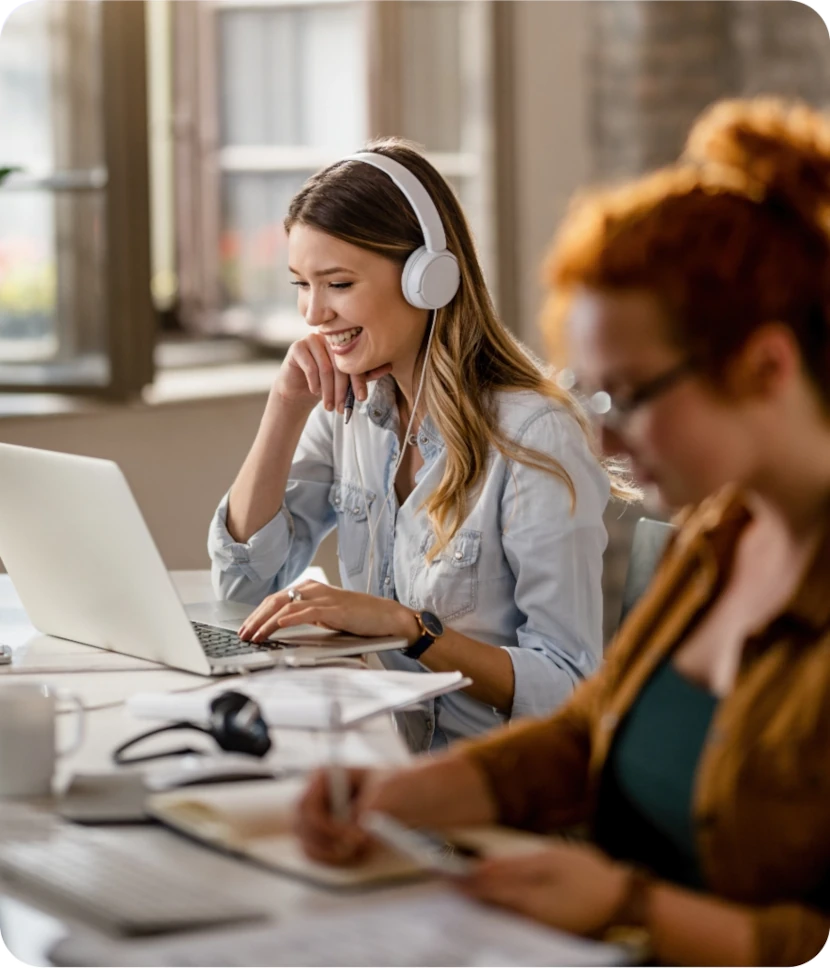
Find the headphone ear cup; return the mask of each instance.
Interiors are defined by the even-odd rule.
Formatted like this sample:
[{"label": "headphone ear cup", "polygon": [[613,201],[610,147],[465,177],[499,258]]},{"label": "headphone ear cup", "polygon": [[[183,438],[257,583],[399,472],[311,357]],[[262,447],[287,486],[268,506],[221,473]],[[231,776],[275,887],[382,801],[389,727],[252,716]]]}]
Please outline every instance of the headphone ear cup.
[{"label": "headphone ear cup", "polygon": [[402,288],[405,299],[416,308],[434,310],[442,308],[450,303],[458,291],[460,280],[460,273],[457,260],[453,254],[445,250],[440,252],[431,252],[422,245],[410,255],[404,267],[402,278]]},{"label": "headphone ear cup", "polygon": [[[261,714],[258,704],[243,694],[231,690],[218,695],[210,704],[209,731],[219,746],[224,750],[245,753],[255,756],[264,756],[272,746],[267,724]],[[238,717],[244,710],[245,714],[241,721]]]}]

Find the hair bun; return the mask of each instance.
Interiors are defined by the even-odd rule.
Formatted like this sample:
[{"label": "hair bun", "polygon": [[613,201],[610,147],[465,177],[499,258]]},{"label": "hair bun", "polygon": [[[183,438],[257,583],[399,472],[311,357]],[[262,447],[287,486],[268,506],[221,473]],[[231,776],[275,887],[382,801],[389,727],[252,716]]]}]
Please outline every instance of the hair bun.
[{"label": "hair bun", "polygon": [[742,177],[747,193],[758,200],[771,199],[794,209],[804,218],[826,231],[830,228],[830,123],[821,113],[802,102],[789,102],[776,98],[721,101],[706,110],[694,125],[688,138],[684,159],[703,167],[714,166],[729,169],[732,177]]}]

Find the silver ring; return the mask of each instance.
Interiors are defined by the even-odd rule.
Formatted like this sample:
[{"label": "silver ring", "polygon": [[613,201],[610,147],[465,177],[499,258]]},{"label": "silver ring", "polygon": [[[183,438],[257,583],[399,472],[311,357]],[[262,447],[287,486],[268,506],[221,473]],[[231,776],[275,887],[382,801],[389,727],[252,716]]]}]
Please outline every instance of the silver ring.
[{"label": "silver ring", "polygon": [[288,590],[288,597],[291,602],[298,602],[302,600],[302,594],[298,591],[292,588]]}]

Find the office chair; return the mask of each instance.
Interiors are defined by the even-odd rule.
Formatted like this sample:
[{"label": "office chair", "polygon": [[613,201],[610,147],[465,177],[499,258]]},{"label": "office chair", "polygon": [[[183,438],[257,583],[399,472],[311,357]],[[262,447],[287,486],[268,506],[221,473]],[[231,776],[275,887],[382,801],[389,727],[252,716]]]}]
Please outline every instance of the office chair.
[{"label": "office chair", "polygon": [[635,527],[624,589],[620,619],[620,625],[648,587],[656,571],[670,537],[676,531],[676,527],[669,523],[643,517],[639,519]]}]

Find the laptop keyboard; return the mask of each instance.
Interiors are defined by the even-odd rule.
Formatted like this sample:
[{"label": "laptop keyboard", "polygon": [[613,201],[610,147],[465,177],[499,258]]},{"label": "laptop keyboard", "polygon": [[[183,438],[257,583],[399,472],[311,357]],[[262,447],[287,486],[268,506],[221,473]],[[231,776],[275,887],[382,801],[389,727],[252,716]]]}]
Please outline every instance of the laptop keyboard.
[{"label": "laptop keyboard", "polygon": [[219,627],[213,626],[198,622],[191,622],[193,627],[208,659],[217,659],[278,650],[282,648],[281,644],[272,642],[254,643],[241,640],[236,632]]}]

